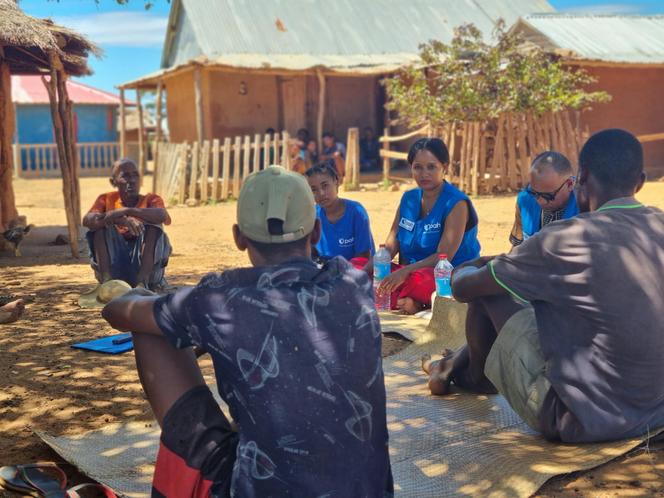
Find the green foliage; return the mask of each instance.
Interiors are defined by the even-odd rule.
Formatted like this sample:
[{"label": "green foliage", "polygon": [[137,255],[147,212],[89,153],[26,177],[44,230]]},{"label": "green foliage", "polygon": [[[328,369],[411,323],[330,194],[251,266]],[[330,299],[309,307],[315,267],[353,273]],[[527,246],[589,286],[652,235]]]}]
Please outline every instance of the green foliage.
[{"label": "green foliage", "polygon": [[585,92],[583,86],[596,81],[584,71],[566,69],[558,59],[536,47],[525,46],[521,37],[508,32],[501,20],[492,34],[496,43],[490,44],[483,41],[481,32],[471,23],[457,28],[449,45],[436,40],[420,46],[420,60],[415,64],[406,67],[395,76],[384,81],[389,97],[388,109],[398,112],[399,121],[413,127],[429,124],[437,126],[452,122],[475,121],[486,121],[508,111],[532,111],[538,114],[570,108],[576,109],[588,107],[591,103],[608,101],[611,97],[604,92]]}]

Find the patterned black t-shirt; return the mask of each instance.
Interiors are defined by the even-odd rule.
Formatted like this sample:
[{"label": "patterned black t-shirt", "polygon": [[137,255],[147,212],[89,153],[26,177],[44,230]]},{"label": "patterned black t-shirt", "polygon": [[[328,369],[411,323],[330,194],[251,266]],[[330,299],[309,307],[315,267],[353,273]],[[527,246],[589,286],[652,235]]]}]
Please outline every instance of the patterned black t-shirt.
[{"label": "patterned black t-shirt", "polygon": [[371,282],[365,273],[355,269],[342,258],[334,258],[321,269],[310,260],[298,259],[273,267],[239,269],[208,275],[196,286],[159,299],[155,305],[155,319],[167,338],[178,348],[199,345],[212,356],[220,394],[229,406],[233,418],[238,424],[240,437],[232,481],[232,494],[243,497],[389,497],[392,491],[385,409],[385,391],[382,367],[380,326],[373,302]]}]

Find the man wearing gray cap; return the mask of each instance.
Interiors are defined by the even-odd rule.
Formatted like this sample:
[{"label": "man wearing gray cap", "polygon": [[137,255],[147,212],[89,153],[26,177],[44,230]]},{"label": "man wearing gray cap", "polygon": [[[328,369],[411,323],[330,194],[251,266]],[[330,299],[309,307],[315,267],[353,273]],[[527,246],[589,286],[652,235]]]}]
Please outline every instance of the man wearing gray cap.
[{"label": "man wearing gray cap", "polygon": [[[392,496],[393,488],[388,452],[380,326],[374,306],[370,279],[341,258],[335,258],[321,268],[311,261],[311,248],[321,236],[312,194],[304,177],[274,165],[248,177],[240,193],[233,232],[237,248],[247,251],[253,267],[206,275],[198,285],[164,297],[137,295],[146,291],[134,291],[108,304],[102,314],[115,329],[132,330],[140,379],[163,432],[153,482],[153,496],[179,497],[228,496],[256,497],[275,496],[312,496],[377,497]],[[237,430],[233,430],[204,381],[190,346],[198,346],[212,356],[219,393],[228,406]]]}]

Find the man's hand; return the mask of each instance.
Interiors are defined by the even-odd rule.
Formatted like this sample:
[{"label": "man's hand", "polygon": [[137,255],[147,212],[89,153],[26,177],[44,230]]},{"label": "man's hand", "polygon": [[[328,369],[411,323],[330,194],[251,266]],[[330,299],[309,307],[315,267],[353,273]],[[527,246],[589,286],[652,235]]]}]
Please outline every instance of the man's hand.
[{"label": "man's hand", "polygon": [[124,217],[116,219],[114,223],[115,225],[127,227],[130,234],[135,237],[139,237],[144,231],[144,224],[140,221],[132,217]]},{"label": "man's hand", "polygon": [[107,223],[116,223],[116,219],[117,220],[124,217],[128,217],[130,214],[129,208],[123,207],[105,213],[104,220]]}]

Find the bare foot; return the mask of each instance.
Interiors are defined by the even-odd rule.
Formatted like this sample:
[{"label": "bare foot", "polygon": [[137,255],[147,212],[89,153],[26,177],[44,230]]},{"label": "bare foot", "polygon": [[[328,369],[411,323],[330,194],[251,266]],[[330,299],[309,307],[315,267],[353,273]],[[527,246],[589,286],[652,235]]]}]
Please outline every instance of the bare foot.
[{"label": "bare foot", "polygon": [[0,307],[0,324],[5,324],[14,322],[19,319],[22,314],[24,310],[25,306],[23,299],[18,299]]},{"label": "bare foot", "polygon": [[423,304],[409,297],[405,297],[397,300],[396,306],[397,310],[401,311],[404,314],[413,315],[423,310]]},{"label": "bare foot", "polygon": [[450,389],[451,377],[454,367],[455,353],[450,350],[445,350],[442,360],[430,362],[428,366],[429,379],[428,386],[432,394],[437,395],[445,395],[449,393]]},{"label": "bare foot", "polygon": [[[438,363],[438,360],[432,360],[431,355],[426,354],[421,357],[421,367],[425,374],[430,374],[432,364]],[[443,358],[451,355],[454,352],[450,349],[446,348],[440,353]]]}]

